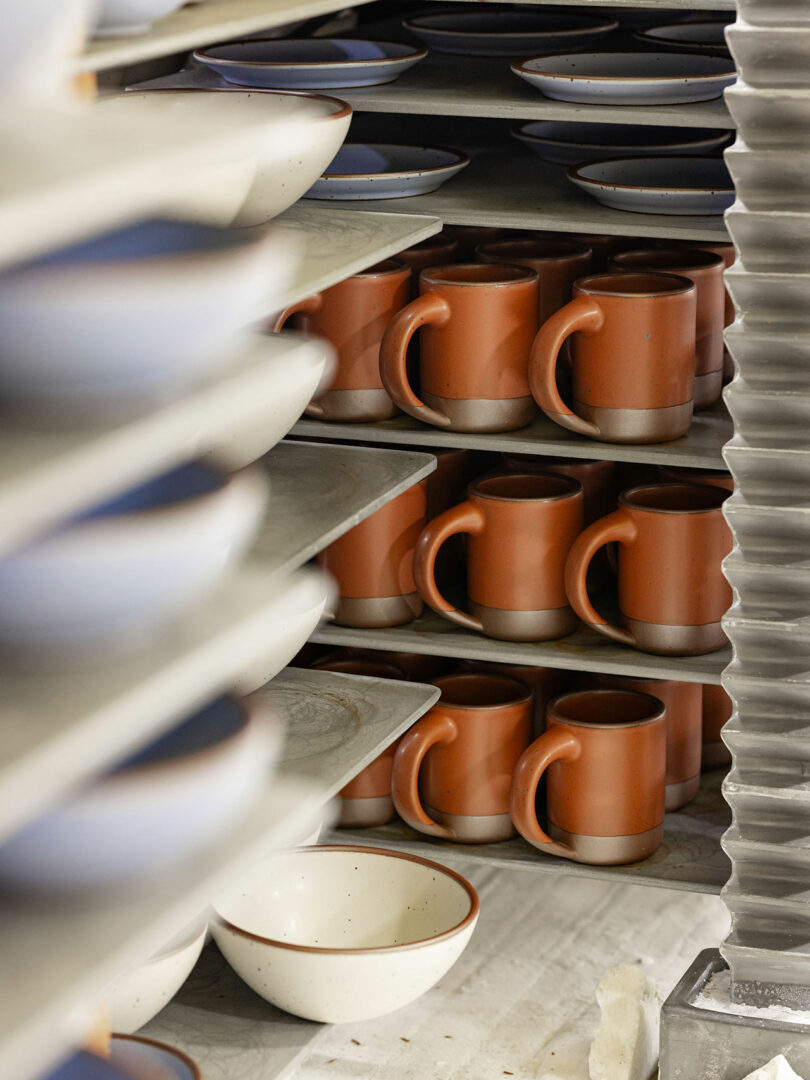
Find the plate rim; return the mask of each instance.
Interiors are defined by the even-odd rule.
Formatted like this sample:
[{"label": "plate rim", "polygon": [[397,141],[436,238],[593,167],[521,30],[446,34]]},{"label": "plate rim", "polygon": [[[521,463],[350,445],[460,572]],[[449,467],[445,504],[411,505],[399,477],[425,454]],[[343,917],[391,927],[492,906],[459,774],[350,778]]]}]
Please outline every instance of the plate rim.
[{"label": "plate rim", "polygon": [[730,188],[689,187],[676,187],[671,185],[666,187],[654,187],[647,185],[612,183],[579,175],[579,170],[592,166],[620,162],[653,160],[659,162],[663,159],[696,161],[704,162],[712,159],[691,155],[659,155],[653,158],[643,156],[596,159],[570,166],[566,171],[567,177],[573,182],[583,185],[588,185],[602,189],[606,187],[626,191],[668,192],[674,194],[700,193],[721,195],[734,194],[735,190],[732,180]]},{"label": "plate rim", "polygon": [[[580,75],[531,69],[526,66],[533,61],[554,57],[568,57],[581,55],[642,56],[646,54],[628,50],[617,50],[596,52],[584,50],[570,53],[548,53],[525,57],[513,61],[510,65],[511,70],[522,77],[526,75],[568,82],[574,81],[598,83],[610,86],[620,83],[648,83],[668,85],[674,83],[693,83],[714,81],[731,77],[736,79],[737,72],[730,58],[731,70],[699,75],[636,76],[624,75]],[[691,53],[685,50],[679,53],[652,53],[651,56],[658,56],[707,59],[706,52]],[[725,57],[716,56],[719,61]]]},{"label": "plate rim", "polygon": [[[428,49],[423,46],[419,47],[412,44],[368,39],[368,44],[401,46],[412,51],[404,56],[376,58],[364,60],[310,61],[260,61],[254,60],[248,61],[221,59],[209,55],[211,49],[225,45],[248,44],[248,41],[223,42],[193,50],[192,55],[193,59],[208,66],[211,62],[221,66],[232,66],[264,69],[333,69],[344,70],[358,66],[368,67],[423,60],[428,56]],[[325,39],[291,38],[289,39],[254,39],[260,41],[284,42],[295,41],[311,42],[312,40],[366,42],[367,39],[353,38],[342,39],[338,38]]]},{"label": "plate rim", "polygon": [[393,147],[397,149],[413,149],[436,150],[453,155],[456,160],[442,165],[431,166],[420,169],[394,170],[388,172],[366,173],[332,173],[325,171],[314,182],[329,181],[336,182],[368,179],[372,177],[383,177],[392,179],[413,177],[439,173],[449,169],[466,167],[470,162],[470,157],[464,152],[444,146],[416,146],[412,144],[403,144],[376,142],[362,142],[354,143],[344,142],[340,149],[349,146],[384,147]]}]

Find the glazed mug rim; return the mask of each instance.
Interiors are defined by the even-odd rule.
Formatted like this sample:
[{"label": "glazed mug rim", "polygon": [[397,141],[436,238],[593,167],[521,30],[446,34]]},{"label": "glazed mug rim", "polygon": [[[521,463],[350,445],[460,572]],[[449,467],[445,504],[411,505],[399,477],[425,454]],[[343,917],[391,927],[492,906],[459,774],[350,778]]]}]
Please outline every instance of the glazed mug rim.
[{"label": "glazed mug rim", "polygon": [[[539,277],[535,271],[527,267],[514,266],[510,264],[490,264],[468,262],[448,264],[423,269],[419,276],[420,283],[453,287],[476,287],[505,288],[539,282]],[[482,275],[489,274],[493,277],[488,280],[454,280],[451,272],[474,271]]]},{"label": "glazed mug rim", "polygon": [[[593,688],[590,689],[570,691],[553,698],[547,706],[547,716],[556,723],[567,726],[601,731],[624,730],[646,726],[664,720],[666,713],[665,705],[660,699],[651,694],[641,691],[612,688]],[[651,713],[638,720],[608,723],[593,721],[579,720],[560,714],[559,709],[560,705],[572,699],[583,697],[592,698],[597,697],[608,698],[627,697],[647,699]]]},{"label": "glazed mug rim", "polygon": [[[654,299],[697,292],[696,287],[692,281],[685,276],[672,273],[636,270],[638,271],[623,271],[615,273],[591,274],[575,280],[573,287],[574,293],[598,297],[609,297],[627,299]],[[628,278],[647,279],[666,279],[670,284],[669,288],[655,291],[641,285],[632,291],[621,291],[617,282],[623,280],[629,285]]]},{"label": "glazed mug rim", "polygon": [[[581,481],[567,475],[550,471],[498,473],[477,478],[468,484],[468,495],[495,502],[512,503],[547,503],[572,498],[584,491]],[[482,490],[483,485],[501,481],[511,481],[530,480],[536,483],[544,479],[558,482],[564,489],[556,494],[542,495],[503,495]]]},{"label": "glazed mug rim", "polygon": [[[715,513],[722,508],[724,503],[731,493],[726,489],[697,482],[676,481],[645,484],[628,489],[619,495],[619,505],[631,510],[650,513],[673,515],[689,515]],[[696,488],[704,499],[710,497],[706,493],[714,493],[716,505],[672,508],[643,505],[635,500],[640,493],[663,490],[685,489],[693,492]]]},{"label": "glazed mug rim", "polygon": [[[466,711],[482,712],[530,703],[535,695],[531,686],[516,676],[494,672],[466,672],[462,671],[438,677],[431,684],[441,690],[442,695],[432,708],[453,709]],[[445,700],[443,691],[445,682],[468,682],[482,680],[490,683],[509,683],[519,695],[507,698],[496,703],[480,704],[467,704]]]}]

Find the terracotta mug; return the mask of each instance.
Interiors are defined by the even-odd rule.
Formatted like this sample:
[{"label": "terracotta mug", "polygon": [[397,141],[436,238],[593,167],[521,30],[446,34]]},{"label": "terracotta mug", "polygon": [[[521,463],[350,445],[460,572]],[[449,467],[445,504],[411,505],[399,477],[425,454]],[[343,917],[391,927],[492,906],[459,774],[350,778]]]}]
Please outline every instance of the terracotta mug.
[{"label": "terracotta mug", "polygon": [[[349,828],[381,826],[390,822],[395,815],[391,792],[391,781],[394,756],[400,740],[396,740],[388,747],[339,792],[341,803],[338,827]],[[325,658],[310,665],[315,669],[376,678],[401,680],[405,678],[404,672],[394,664],[381,661],[349,657],[345,658]]]},{"label": "terracotta mug", "polygon": [[[518,832],[530,843],[544,852],[580,862],[601,865],[614,865],[634,862],[654,854],[663,839],[666,739],[664,706],[658,699],[636,692],[617,690],[585,690],[562,695],[549,703],[546,732],[523,753],[514,773],[511,792],[511,815]],[[547,833],[537,819],[536,800],[538,785],[546,777]]]},{"label": "terracotta mug", "polygon": [[573,240],[586,246],[592,251],[591,273],[596,274],[606,273],[607,263],[610,256],[619,251],[625,250],[629,247],[648,246],[645,240],[642,244],[638,238],[632,238],[622,235],[613,235],[582,233],[545,232],[538,235],[544,238],[552,238],[566,240]]},{"label": "terracotta mug", "polygon": [[531,738],[532,690],[512,676],[473,674],[450,675],[435,682],[441,691],[441,700],[405,734],[395,755],[392,785],[393,799],[397,813],[410,827],[428,835],[464,843],[484,843],[508,839],[514,832],[509,812],[511,778],[515,767]]},{"label": "terracotta mug", "polygon": [[691,280],[696,288],[696,320],[694,406],[695,410],[707,409],[718,400],[722,390],[724,345],[723,336],[725,311],[724,262],[719,255],[704,250],[659,248],[615,253],[609,261],[609,268],[619,272],[661,272],[675,274]]},{"label": "terracotta mug", "polygon": [[487,264],[507,264],[527,267],[538,273],[539,285],[539,322],[543,322],[556,311],[570,301],[574,282],[589,273],[591,264],[591,251],[585,245],[573,240],[539,238],[533,239],[501,240],[479,245],[476,251],[477,261]]},{"label": "terracotta mug", "polygon": [[478,672],[485,674],[498,674],[511,675],[530,686],[534,695],[532,734],[533,739],[545,731],[547,705],[552,699],[564,691],[566,680],[566,672],[553,668],[530,665],[504,664],[489,661],[465,660],[458,663],[456,671],[460,673]]},{"label": "terracotta mug", "polygon": [[727,470],[710,470],[682,467],[660,466],[659,471],[660,476],[663,481],[671,482],[704,484],[721,488],[730,492],[734,492],[734,479]]},{"label": "terracotta mug", "polygon": [[419,293],[419,275],[422,270],[437,266],[450,264],[458,258],[459,242],[444,231],[428,238],[397,254],[396,259],[411,267],[410,298],[414,299]]},{"label": "terracotta mug", "polygon": [[730,697],[722,686],[705,684],[703,688],[702,701],[703,712],[702,723],[702,770],[706,771],[730,766],[732,760],[731,752],[722,740],[721,730],[732,714],[733,706]]},{"label": "terracotta mug", "polygon": [[340,625],[371,628],[401,625],[417,617],[422,612],[422,601],[413,578],[413,559],[416,542],[426,523],[426,482],[421,481],[393,499],[331,544],[317,556],[319,564],[335,578],[339,595],[334,621]]},{"label": "terracotta mug", "polygon": [[452,658],[434,655],[367,649],[356,647],[338,647],[307,666],[318,667],[320,662],[329,664],[335,661],[367,661],[378,662],[397,668],[401,673],[399,677],[411,682],[430,683],[442,676],[449,674],[456,666],[456,661]]},{"label": "terracotta mug", "polygon": [[[469,485],[468,499],[430,522],[419,537],[414,562],[414,575],[421,597],[443,617],[467,629],[474,629],[491,637],[515,641],[539,641],[564,636],[576,628],[578,622],[567,600],[564,587],[564,568],[567,555],[582,527],[582,485],[567,477],[539,473],[487,476]],[[440,548],[449,537],[459,533],[468,533],[467,578],[470,614],[453,606],[439,591],[435,577],[435,561]]]},{"label": "terracotta mug", "polygon": [[[732,548],[732,536],[721,509],[728,494],[724,489],[694,484],[655,484],[628,490],[619,497],[619,509],[585,529],[573,545],[565,569],[566,590],[570,603],[581,619],[595,630],[616,641],[649,652],[664,655],[698,655],[722,649],[728,642],[720,621],[732,602],[732,591],[722,572],[722,561]],[[622,627],[611,624],[594,609],[587,592],[586,577],[590,561],[600,546],[618,541],[618,596]]]},{"label": "terracotta mug", "polygon": [[458,244],[457,259],[461,262],[474,262],[476,248],[481,244],[514,236],[514,232],[505,228],[492,226],[475,226],[449,225],[442,231]]},{"label": "terracotta mug", "polygon": [[[527,377],[528,357],[537,326],[538,278],[533,271],[522,267],[466,264],[425,269],[420,275],[420,296],[395,315],[385,332],[380,352],[380,373],[384,387],[399,408],[418,419],[447,430],[470,432],[497,432],[517,429],[531,422],[535,412]],[[419,328],[424,328],[420,338],[421,398],[416,395],[408,379],[406,359],[409,342]]]},{"label": "terracotta mug", "polygon": [[[631,273],[583,277],[574,286],[574,299],[543,323],[532,348],[529,380],[535,400],[552,421],[574,432],[607,442],[645,444],[673,440],[687,433],[692,419],[694,377],[696,288],[687,278],[655,273]],[[556,378],[557,358],[568,338],[573,382],[573,412],[559,394]]]},{"label": "terracotta mug", "polygon": [[651,695],[662,702],[666,711],[666,747],[665,806],[667,812],[677,810],[692,801],[698,793],[700,784],[702,736],[702,684],[618,676],[592,676],[589,681],[597,688],[632,690]]},{"label": "terracotta mug", "polygon": [[[667,241],[666,246],[688,247],[711,252],[723,258],[725,269],[731,268],[736,258],[734,243],[714,243],[702,241]],[[724,288],[725,297],[724,310],[724,327],[728,327],[735,321],[736,313],[733,301],[727,289]],[[724,383],[730,381],[734,374],[734,364],[728,350],[724,347],[723,376]]]},{"label": "terracotta mug", "polygon": [[361,273],[352,276],[324,291],[304,299],[284,310],[271,326],[274,332],[280,331],[290,317],[297,314],[297,328],[327,339],[337,351],[337,371],[330,388],[307,406],[305,415],[330,421],[369,422],[390,418],[399,412],[384,389],[379,372],[379,350],[384,331],[391,319],[409,300],[411,270],[404,263],[391,259],[380,263]]}]

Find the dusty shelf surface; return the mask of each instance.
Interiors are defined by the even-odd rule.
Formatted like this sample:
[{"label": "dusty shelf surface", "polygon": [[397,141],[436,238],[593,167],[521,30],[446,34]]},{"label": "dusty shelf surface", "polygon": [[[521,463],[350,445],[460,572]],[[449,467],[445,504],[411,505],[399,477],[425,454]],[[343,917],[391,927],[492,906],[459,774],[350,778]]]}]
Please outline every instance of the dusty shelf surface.
[{"label": "dusty shelf surface", "polygon": [[664,889],[646,889],[616,881],[589,881],[568,877],[533,879],[529,888],[524,874],[439,857],[470,879],[482,902],[480,920],[469,947],[448,974],[422,998],[388,1016],[362,1023],[323,1026],[282,1013],[257,996],[232,972],[213,945],[205,951],[196,970],[174,1001],[143,1030],[146,1035],[180,1046],[196,1061],[206,1080],[382,1080],[490,1080],[501,1077],[530,1080],[540,1077],[588,1080],[588,1051],[599,1016],[594,992],[605,971],[619,964],[640,964],[665,996],[702,947],[716,947],[728,929],[728,916],[718,897],[674,895]]},{"label": "dusty shelf surface", "polygon": [[390,420],[367,424],[330,423],[315,419],[301,418],[292,430],[296,436],[354,440],[396,445],[444,448],[467,448],[476,450],[618,461],[683,467],[717,469],[723,467],[722,447],[732,437],[733,425],[724,405],[720,403],[710,410],[695,415],[689,432],[685,437],[669,443],[641,446],[627,446],[597,442],[568,432],[539,413],[530,426],[516,431],[497,434],[468,434],[444,431],[403,414]]},{"label": "dusty shelf surface", "polygon": [[731,660],[730,646],[716,653],[693,657],[665,657],[646,653],[615,643],[591,630],[583,628],[564,638],[547,642],[519,643],[496,640],[475,632],[463,630],[427,608],[421,617],[401,627],[370,630],[323,624],[312,636],[313,641],[326,644],[483,660],[512,664],[526,664],[556,668],[681,681],[720,684],[722,671]]},{"label": "dusty shelf surface", "polygon": [[290,669],[257,693],[286,718],[288,733],[279,773],[247,818],[189,864],[120,892],[33,903],[0,892],[0,917],[5,935],[0,967],[4,991],[0,1013],[0,1064],[3,1074],[21,1080],[34,1076],[77,1035],[71,1024],[88,1018],[75,1012],[102,998],[106,982],[150,955],[193,918],[252,861],[301,839],[316,825],[327,801],[375,756],[425,712],[439,695],[435,687],[321,672]]}]

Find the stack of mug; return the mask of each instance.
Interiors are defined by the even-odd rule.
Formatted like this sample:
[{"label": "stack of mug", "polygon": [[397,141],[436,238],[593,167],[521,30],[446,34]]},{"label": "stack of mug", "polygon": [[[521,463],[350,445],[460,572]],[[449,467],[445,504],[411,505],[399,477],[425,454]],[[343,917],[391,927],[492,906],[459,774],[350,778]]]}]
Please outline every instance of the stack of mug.
[{"label": "stack of mug", "polygon": [[560,670],[341,648],[312,661],[312,667],[358,675],[432,682],[442,690],[439,702],[341,792],[341,827],[386,825],[396,815],[421,834],[450,841],[477,844],[508,840],[516,831],[539,850],[581,862],[608,865],[634,862],[653,854],[662,843],[664,813],[684,807],[698,795],[701,771],[717,767],[712,744],[701,744],[727,717],[729,700],[721,688],[681,682],[565,672]]}]

